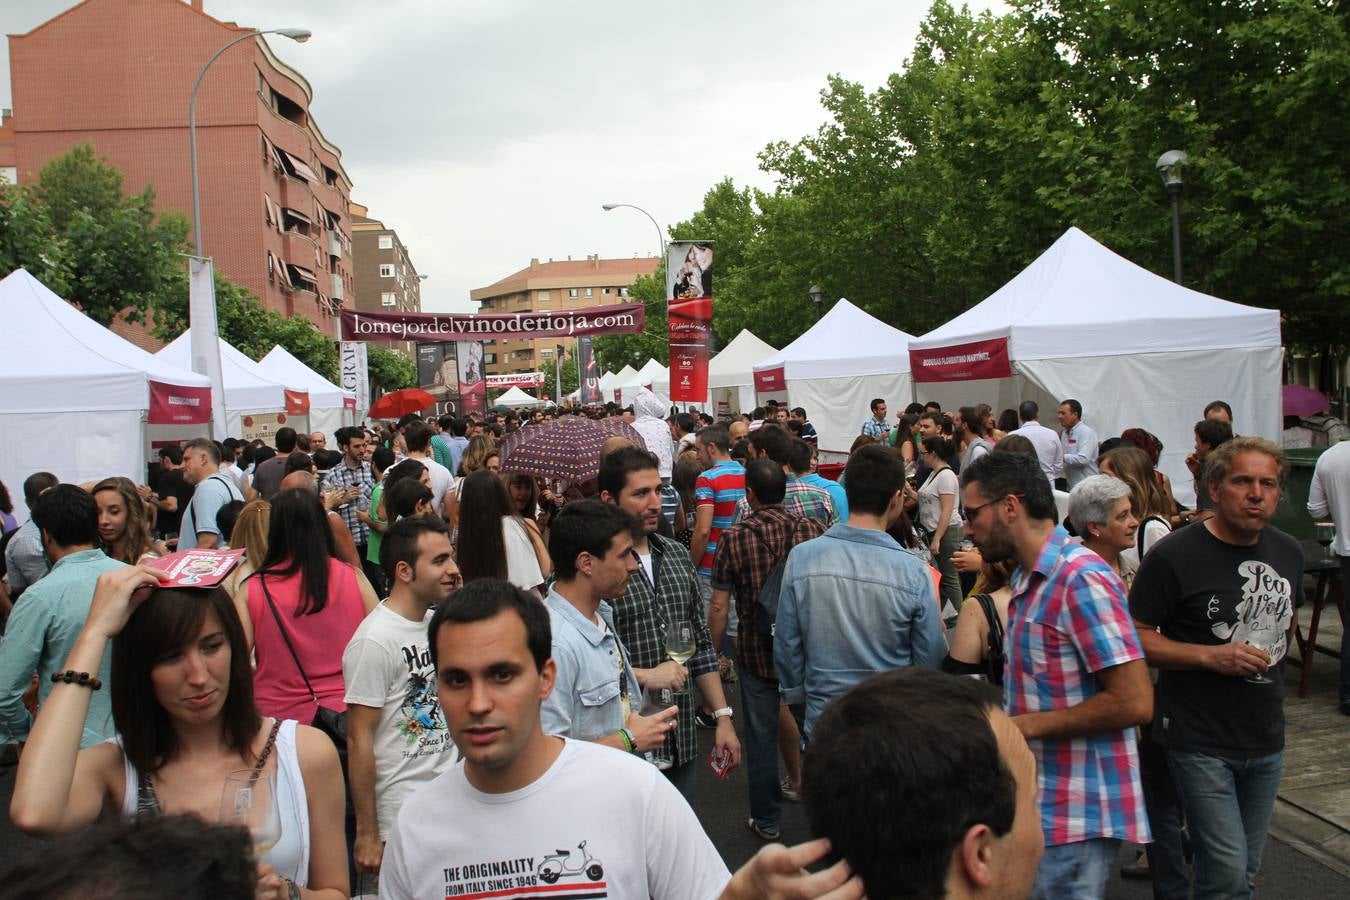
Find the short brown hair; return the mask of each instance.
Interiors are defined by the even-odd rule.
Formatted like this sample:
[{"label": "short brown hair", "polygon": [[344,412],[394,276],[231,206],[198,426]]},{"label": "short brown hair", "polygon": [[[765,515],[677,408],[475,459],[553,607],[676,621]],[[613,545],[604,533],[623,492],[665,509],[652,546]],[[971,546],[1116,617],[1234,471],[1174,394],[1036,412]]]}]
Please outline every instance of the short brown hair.
[{"label": "short brown hair", "polygon": [[1240,437],[1226,441],[1206,455],[1203,473],[1203,481],[1206,485],[1220,483],[1226,479],[1231,471],[1233,460],[1239,454],[1252,452],[1265,454],[1275,460],[1279,473],[1279,486],[1284,488],[1290,469],[1286,454],[1280,446],[1267,439],[1260,437]]}]

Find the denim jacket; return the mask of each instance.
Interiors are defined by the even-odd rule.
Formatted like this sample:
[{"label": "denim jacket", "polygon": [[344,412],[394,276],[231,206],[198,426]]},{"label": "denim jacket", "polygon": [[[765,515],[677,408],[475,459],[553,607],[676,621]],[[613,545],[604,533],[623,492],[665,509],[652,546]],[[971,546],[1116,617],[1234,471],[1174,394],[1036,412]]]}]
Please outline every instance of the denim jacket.
[{"label": "denim jacket", "polygon": [[[568,601],[551,588],[546,598],[552,632],[552,656],[557,669],[557,678],[553,690],[541,707],[541,721],[544,732],[584,740],[596,740],[612,734],[624,727],[623,699],[626,693],[632,713],[641,710],[642,694],[626,652],[615,633],[612,609],[607,601],[600,602],[598,612],[607,629],[603,633],[595,623],[588,620]],[[622,682],[620,676],[620,660],[622,664]]]},{"label": "denim jacket", "polygon": [[830,700],[871,675],[905,665],[937,667],[946,652],[933,583],[925,564],[904,550],[888,534],[837,523],[822,536],[792,548],[785,567],[774,636],[774,659],[784,703],[805,703],[805,733]]}]

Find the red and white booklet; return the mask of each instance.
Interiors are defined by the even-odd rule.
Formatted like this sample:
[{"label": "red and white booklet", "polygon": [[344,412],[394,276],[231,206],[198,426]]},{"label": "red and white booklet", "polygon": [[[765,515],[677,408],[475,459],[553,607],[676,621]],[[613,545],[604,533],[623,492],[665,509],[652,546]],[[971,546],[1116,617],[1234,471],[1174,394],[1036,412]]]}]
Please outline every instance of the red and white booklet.
[{"label": "red and white booklet", "polygon": [[243,549],[232,550],[190,549],[169,554],[159,558],[147,561],[147,565],[165,572],[161,587],[211,588],[220,584],[233,567],[239,563],[245,553]]}]

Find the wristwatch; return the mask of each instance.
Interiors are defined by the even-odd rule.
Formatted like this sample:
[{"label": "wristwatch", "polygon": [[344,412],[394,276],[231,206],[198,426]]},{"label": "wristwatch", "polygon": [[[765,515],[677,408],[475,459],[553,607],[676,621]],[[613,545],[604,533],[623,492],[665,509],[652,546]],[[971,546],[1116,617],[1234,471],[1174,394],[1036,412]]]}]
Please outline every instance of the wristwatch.
[{"label": "wristwatch", "polygon": [[286,887],[288,900],[301,900],[301,895],[299,886],[293,881],[289,879],[283,878],[283,881]]},{"label": "wristwatch", "polygon": [[734,710],[730,707],[723,707],[713,711],[713,715],[715,719],[728,718],[732,718],[734,715]]}]

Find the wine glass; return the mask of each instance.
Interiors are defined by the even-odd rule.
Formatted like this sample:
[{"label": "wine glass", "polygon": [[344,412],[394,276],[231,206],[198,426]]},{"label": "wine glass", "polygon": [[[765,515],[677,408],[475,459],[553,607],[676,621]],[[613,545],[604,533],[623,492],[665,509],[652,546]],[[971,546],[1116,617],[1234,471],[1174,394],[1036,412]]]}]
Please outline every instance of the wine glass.
[{"label": "wine glass", "polygon": [[[1270,684],[1275,682],[1265,671],[1260,671],[1248,676],[1244,679],[1247,683],[1256,684]],[[1251,646],[1267,654],[1272,660],[1271,665],[1275,665],[1274,658],[1274,652],[1276,648],[1263,641],[1251,640],[1246,641]]]},{"label": "wine glass", "polygon": [[[674,694],[672,688],[663,688],[649,687],[643,690],[643,700],[640,710],[640,715],[646,717],[658,714],[675,705]],[[647,757],[658,769],[665,770],[673,767],[673,760],[666,754],[664,747],[648,753]]]},{"label": "wine glass", "polygon": [[260,861],[281,838],[280,816],[275,791],[275,782],[273,773],[256,773],[251,769],[241,769],[229,773],[225,779],[221,797],[219,819],[222,824],[247,828],[252,836],[255,859]]},{"label": "wine glass", "polygon": [[684,666],[694,654],[695,650],[694,631],[692,623],[685,621],[672,623],[666,630],[665,642],[668,658]]}]

